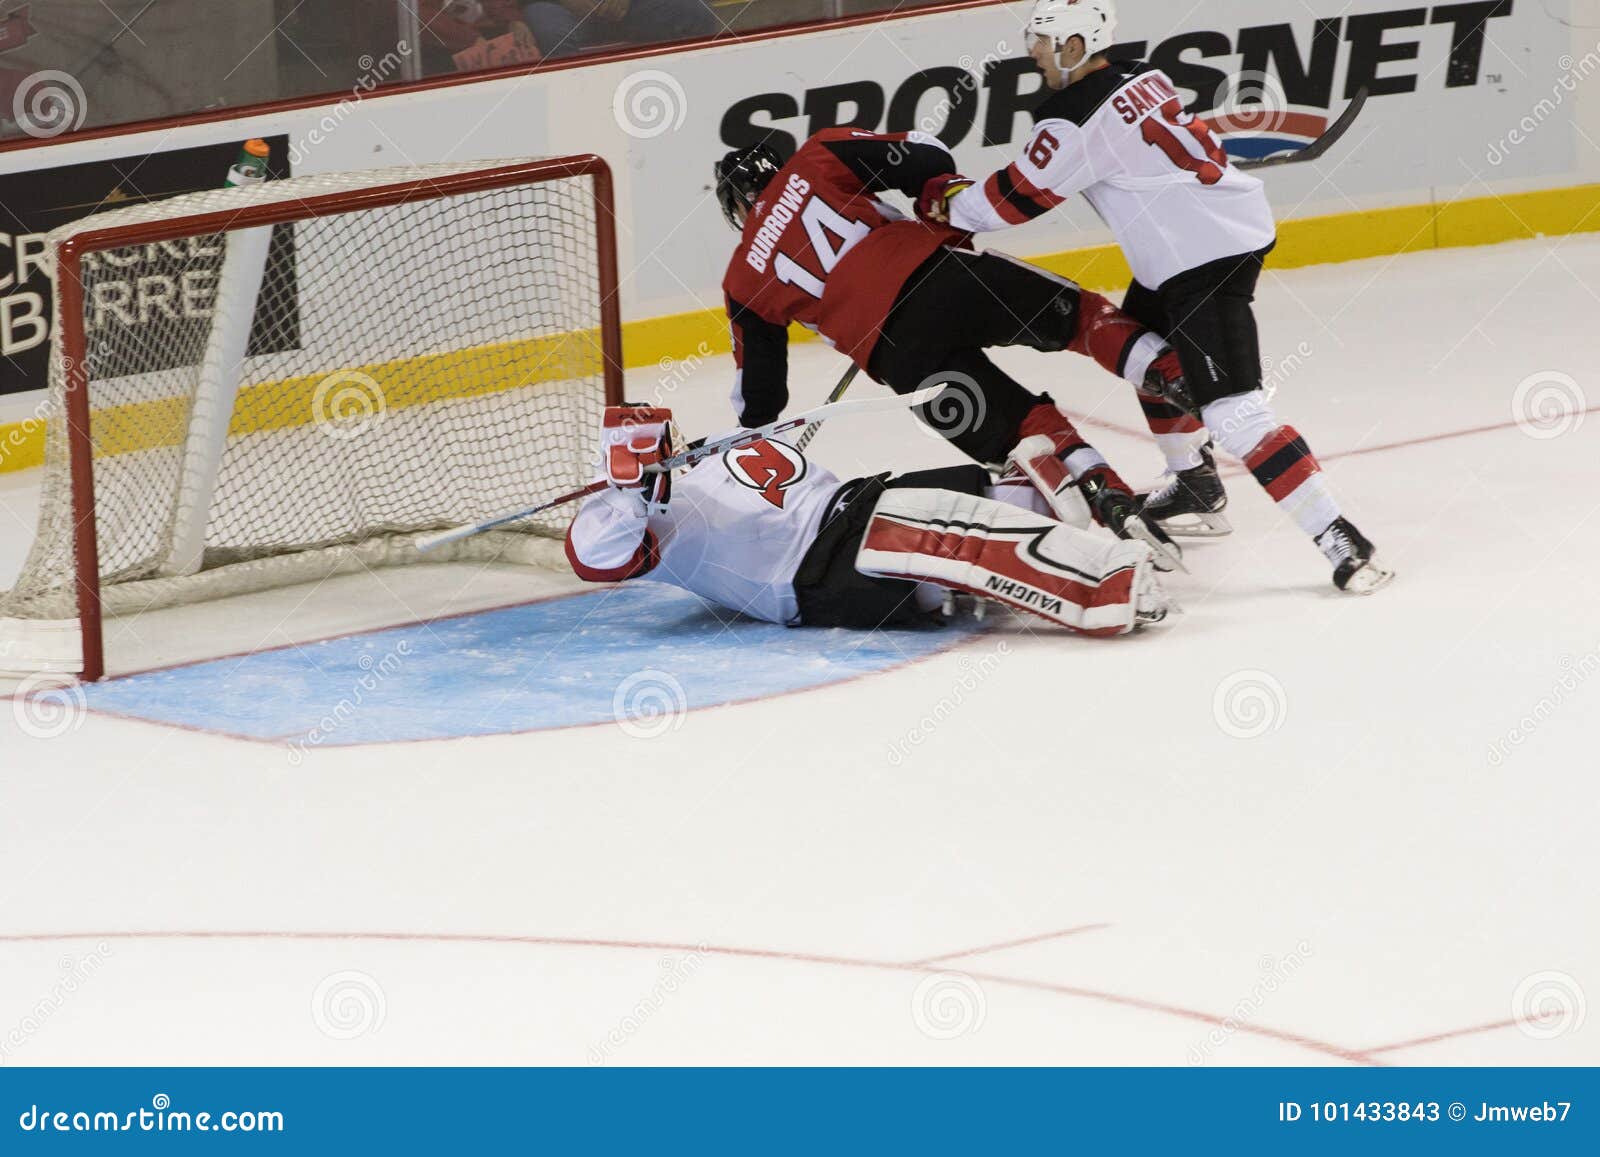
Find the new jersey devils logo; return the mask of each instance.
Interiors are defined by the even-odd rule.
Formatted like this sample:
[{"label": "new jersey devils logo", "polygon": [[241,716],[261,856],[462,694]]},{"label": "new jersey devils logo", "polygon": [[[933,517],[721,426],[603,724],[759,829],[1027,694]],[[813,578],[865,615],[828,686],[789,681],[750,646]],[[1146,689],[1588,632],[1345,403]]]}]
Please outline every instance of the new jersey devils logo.
[{"label": "new jersey devils logo", "polygon": [[723,455],[723,462],[732,477],[740,484],[759,491],[764,499],[780,509],[784,506],[784,491],[804,478],[808,463],[798,450],[782,442],[762,440],[748,446],[729,450]]}]

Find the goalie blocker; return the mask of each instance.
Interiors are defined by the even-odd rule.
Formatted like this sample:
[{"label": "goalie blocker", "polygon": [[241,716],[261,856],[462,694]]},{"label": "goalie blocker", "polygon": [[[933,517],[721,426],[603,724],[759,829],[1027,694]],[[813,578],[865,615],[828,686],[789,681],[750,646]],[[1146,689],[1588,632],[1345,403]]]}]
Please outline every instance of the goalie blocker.
[{"label": "goalie blocker", "polygon": [[584,502],[567,535],[567,555],[577,575],[592,582],[614,582],[647,577],[671,583],[745,615],[781,624],[866,629],[928,621],[945,605],[948,591],[969,592],[1090,635],[1117,635],[1165,617],[1169,606],[1155,575],[1149,546],[1087,531],[1088,509],[1079,504],[1076,527],[1042,513],[1043,501],[1030,484],[994,484],[988,471],[976,465],[843,482],[786,443],[766,440],[728,451],[679,473],[670,494],[645,493],[635,484],[657,477],[625,460],[653,461],[664,449],[645,433],[670,429],[666,412],[612,409],[603,436],[607,488]]}]

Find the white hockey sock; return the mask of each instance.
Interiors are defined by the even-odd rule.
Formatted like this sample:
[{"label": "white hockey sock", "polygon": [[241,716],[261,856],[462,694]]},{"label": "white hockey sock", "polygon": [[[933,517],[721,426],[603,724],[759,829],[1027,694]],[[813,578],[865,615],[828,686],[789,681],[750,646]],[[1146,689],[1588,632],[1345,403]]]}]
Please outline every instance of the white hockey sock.
[{"label": "white hockey sock", "polygon": [[1342,514],[1317,460],[1300,434],[1290,426],[1279,425],[1263,392],[1259,391],[1218,400],[1203,409],[1204,420],[1223,449],[1242,459],[1263,488],[1309,537],[1317,538]]},{"label": "white hockey sock", "polygon": [[1222,398],[1203,407],[1201,415],[1205,425],[1218,446],[1232,456],[1243,459],[1278,428],[1279,424],[1264,391],[1257,390]]},{"label": "white hockey sock", "polygon": [[1129,351],[1123,369],[1123,376],[1129,383],[1142,388],[1151,365],[1170,347],[1163,338],[1151,332],[1145,332],[1133,345]]}]

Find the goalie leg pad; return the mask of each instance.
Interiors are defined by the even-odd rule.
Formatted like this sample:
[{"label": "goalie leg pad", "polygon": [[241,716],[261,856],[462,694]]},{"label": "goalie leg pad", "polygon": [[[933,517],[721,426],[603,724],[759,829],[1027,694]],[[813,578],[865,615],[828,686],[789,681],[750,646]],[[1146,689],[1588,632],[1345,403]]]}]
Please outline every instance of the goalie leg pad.
[{"label": "goalie leg pad", "polygon": [[1099,536],[993,500],[944,490],[891,490],[876,504],[856,559],[857,571],[877,577],[922,581],[991,599],[1090,635],[1118,635],[1132,630],[1137,623],[1136,591],[1152,560],[1149,546],[1139,542]]}]

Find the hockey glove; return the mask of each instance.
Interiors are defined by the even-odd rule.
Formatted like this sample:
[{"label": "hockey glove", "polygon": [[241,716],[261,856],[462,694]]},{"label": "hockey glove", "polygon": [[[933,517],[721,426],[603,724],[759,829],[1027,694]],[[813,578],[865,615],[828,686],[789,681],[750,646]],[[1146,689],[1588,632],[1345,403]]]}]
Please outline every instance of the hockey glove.
[{"label": "hockey glove", "polygon": [[665,512],[671,496],[671,474],[666,472],[654,473],[645,469],[672,456],[671,409],[639,405],[626,404],[606,407],[603,421],[602,438],[602,458],[607,480],[614,488],[639,490],[649,514],[657,514]]},{"label": "hockey glove", "polygon": [[952,198],[975,183],[972,179],[955,174],[946,174],[928,179],[916,204],[917,215],[924,221],[940,224],[949,224],[949,203]]}]

